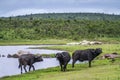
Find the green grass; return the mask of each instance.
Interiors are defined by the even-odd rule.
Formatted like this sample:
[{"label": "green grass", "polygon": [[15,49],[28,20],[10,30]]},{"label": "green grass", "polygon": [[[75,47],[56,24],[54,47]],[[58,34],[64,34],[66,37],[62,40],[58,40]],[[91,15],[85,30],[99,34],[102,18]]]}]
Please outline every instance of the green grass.
[{"label": "green grass", "polygon": [[[73,46],[65,45],[54,46],[48,47],[44,47],[43,48],[48,49],[52,49],[53,51],[53,49],[58,50],[64,50],[70,52],[71,54],[76,50],[82,50],[90,48],[95,48],[93,49],[98,48],[102,48],[103,53],[101,55],[108,53],[118,52],[116,53],[120,54],[120,44],[103,44],[101,45],[85,45],[87,46],[79,45],[71,45]],[[40,49],[41,48],[43,47],[38,47],[36,48]]]},{"label": "green grass", "polygon": [[92,41],[97,40],[95,41],[100,41],[106,43],[120,43],[119,40],[120,42],[120,38],[109,38],[103,37],[105,38],[91,39],[82,39],[75,41],[76,40],[66,39],[51,39],[47,38],[49,39],[45,38],[47,39],[33,40],[24,40],[26,39],[20,40],[22,39],[18,40],[0,40],[0,45],[31,45],[29,44],[33,45],[36,44],[34,45],[39,44],[64,44],[72,42],[79,42],[85,40],[86,40],[90,41],[88,40]]},{"label": "green grass", "polygon": [[72,42],[72,40],[64,39],[43,39],[39,40],[0,40],[0,45],[31,45],[29,44],[33,45],[36,44],[34,45],[43,44],[66,44],[68,42]]},{"label": "green grass", "polygon": [[44,58],[55,58],[55,54],[42,54],[40,55]]}]

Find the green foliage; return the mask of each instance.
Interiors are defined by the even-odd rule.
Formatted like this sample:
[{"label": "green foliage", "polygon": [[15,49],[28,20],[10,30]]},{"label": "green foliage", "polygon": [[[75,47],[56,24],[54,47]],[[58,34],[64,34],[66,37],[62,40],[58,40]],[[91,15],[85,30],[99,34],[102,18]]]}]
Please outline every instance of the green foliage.
[{"label": "green foliage", "polygon": [[75,40],[86,39],[92,39],[109,38],[120,38],[120,35],[117,33],[120,33],[119,24],[120,26],[120,16],[118,15],[113,15],[94,13],[52,13],[48,14],[38,14],[21,16],[5,18],[0,18],[0,40],[18,40],[22,39],[35,40],[39,40],[45,38],[50,38],[63,39],[63,38]]}]

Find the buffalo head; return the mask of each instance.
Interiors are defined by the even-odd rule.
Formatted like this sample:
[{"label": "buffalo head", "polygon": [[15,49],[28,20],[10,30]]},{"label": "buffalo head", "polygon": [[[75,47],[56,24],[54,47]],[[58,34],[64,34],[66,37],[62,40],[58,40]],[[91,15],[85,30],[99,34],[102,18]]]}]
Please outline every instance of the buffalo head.
[{"label": "buffalo head", "polygon": [[44,60],[43,59],[41,55],[37,56],[35,56],[35,62],[39,62]]},{"label": "buffalo head", "polygon": [[58,53],[54,56],[57,58],[61,58],[65,57],[63,54],[59,53]]},{"label": "buffalo head", "polygon": [[102,48],[96,48],[95,53],[99,54],[102,53]]}]

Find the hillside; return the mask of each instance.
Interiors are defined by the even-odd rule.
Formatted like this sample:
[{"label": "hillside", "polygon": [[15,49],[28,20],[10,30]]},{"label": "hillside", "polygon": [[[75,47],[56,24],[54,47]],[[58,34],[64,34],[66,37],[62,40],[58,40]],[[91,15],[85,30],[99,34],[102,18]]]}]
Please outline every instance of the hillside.
[{"label": "hillside", "polygon": [[58,19],[59,20],[60,19],[65,19],[66,20],[71,19],[69,20],[75,19],[84,20],[82,19],[89,20],[120,20],[120,15],[109,14],[99,13],[46,13],[42,14],[32,14],[30,15],[18,16],[14,18],[28,19],[32,18],[35,19]]},{"label": "hillside", "polygon": [[5,17],[0,18],[0,40],[21,40],[27,39],[28,40],[39,40],[44,38],[47,39],[45,38],[65,39],[63,38],[75,40],[83,39],[92,39],[109,38],[120,38],[120,35],[117,33],[120,33],[120,28],[119,30],[120,22],[120,15],[109,14],[93,13],[49,13],[45,14],[34,14],[21,16],[11,17],[3,18]]}]

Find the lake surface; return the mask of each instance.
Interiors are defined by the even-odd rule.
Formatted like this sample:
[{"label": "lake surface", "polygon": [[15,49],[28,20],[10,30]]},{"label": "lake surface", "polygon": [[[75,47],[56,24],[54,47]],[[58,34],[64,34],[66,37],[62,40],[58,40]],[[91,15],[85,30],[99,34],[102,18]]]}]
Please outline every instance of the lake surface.
[{"label": "lake surface", "polygon": [[51,46],[55,46],[53,45],[20,45],[18,46],[0,46],[0,54],[2,54],[6,56],[9,54],[14,54],[18,52],[19,50],[28,51],[34,54],[38,53],[41,54],[45,53],[46,54],[51,54],[52,53],[63,52],[58,50],[54,50],[40,49],[28,49],[31,47],[42,47]]},{"label": "lake surface", "polygon": [[[52,53],[63,52],[58,50],[53,50],[39,49],[29,49],[29,47],[38,47],[51,46],[55,46],[53,45],[19,45],[17,46],[0,46],[0,53],[1,55],[5,55],[5,57],[0,57],[0,77],[6,76],[17,75],[15,74],[20,74],[20,69],[18,67],[18,59],[14,58],[7,58],[7,55],[10,54],[14,54],[18,52],[19,50],[28,51],[34,54],[34,53],[37,54],[35,53],[44,54],[50,54]],[[43,62],[39,62],[34,64],[36,69],[42,69],[52,67],[58,66],[59,64],[57,60],[55,59],[57,58],[44,58],[44,61]]]}]

